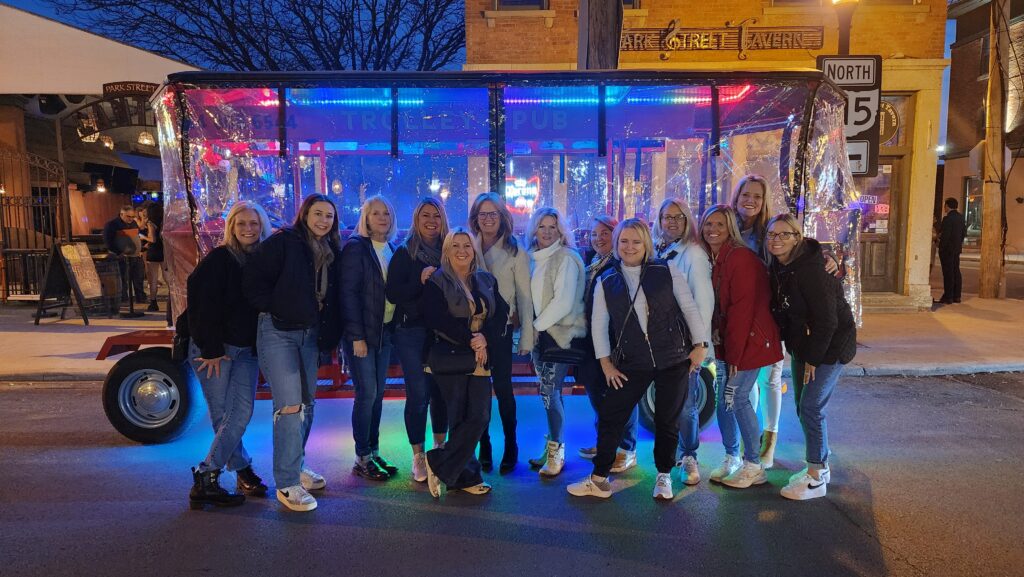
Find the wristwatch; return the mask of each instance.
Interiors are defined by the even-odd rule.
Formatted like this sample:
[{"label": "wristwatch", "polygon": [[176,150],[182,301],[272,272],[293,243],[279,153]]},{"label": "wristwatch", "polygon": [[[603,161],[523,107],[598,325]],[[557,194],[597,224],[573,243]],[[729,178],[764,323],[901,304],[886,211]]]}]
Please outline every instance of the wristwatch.
[{"label": "wristwatch", "polygon": [[709,348],[710,346],[709,342],[703,341],[705,342],[694,343],[694,348],[702,347],[703,348]]}]

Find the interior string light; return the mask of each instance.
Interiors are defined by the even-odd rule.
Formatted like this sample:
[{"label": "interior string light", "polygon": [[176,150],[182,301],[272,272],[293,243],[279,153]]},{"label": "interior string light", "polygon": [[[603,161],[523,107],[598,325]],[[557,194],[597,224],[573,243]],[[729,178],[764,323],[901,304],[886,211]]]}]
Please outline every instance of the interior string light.
[{"label": "interior string light", "polygon": [[[309,106],[337,106],[360,107],[390,107],[392,101],[389,99],[371,98],[359,99],[322,99],[288,98],[288,105]],[[425,100],[419,99],[406,99],[398,98],[398,105],[406,107],[422,106]],[[267,107],[276,107],[279,101],[275,98],[273,99],[263,99],[256,102],[256,106]]]},{"label": "interior string light", "polygon": [[[698,106],[709,106],[712,101],[710,87],[697,87],[689,89],[683,89],[683,93],[669,96],[647,97],[626,97],[627,104],[694,104]],[[503,101],[509,105],[531,105],[538,104],[571,106],[576,105],[596,105],[600,100],[596,97],[555,97],[553,98],[508,98]],[[751,84],[741,86],[725,86],[719,88],[719,104],[728,104],[737,102],[745,98],[754,88]],[[605,105],[616,105],[620,100],[612,97],[605,97]]]}]

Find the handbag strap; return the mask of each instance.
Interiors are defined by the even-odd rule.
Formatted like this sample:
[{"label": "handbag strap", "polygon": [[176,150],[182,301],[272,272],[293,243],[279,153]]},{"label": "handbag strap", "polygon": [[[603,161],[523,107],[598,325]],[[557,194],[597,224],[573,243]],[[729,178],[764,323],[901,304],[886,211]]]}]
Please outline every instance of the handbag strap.
[{"label": "handbag strap", "polygon": [[[616,348],[620,348],[623,335],[629,319],[635,312],[634,303],[642,287],[642,281],[647,269],[645,264],[642,269],[638,283],[637,289],[631,299],[628,312],[616,340]],[[625,283],[625,277],[620,268],[619,274],[623,276],[623,280]],[[626,285],[628,291],[628,282]]]}]

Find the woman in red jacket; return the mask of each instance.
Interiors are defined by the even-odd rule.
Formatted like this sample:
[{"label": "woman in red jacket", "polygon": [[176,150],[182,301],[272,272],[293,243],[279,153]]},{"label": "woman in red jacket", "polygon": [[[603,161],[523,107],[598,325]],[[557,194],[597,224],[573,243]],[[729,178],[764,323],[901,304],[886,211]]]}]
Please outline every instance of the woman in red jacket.
[{"label": "woman in red jacket", "polygon": [[[712,323],[714,347],[720,370],[726,371],[726,381],[718,391],[717,417],[727,455],[721,467],[712,472],[710,480],[738,488],[745,488],[768,481],[759,460],[760,428],[755,409],[750,402],[750,394],[761,368],[783,359],[779,333],[770,309],[770,290],[767,270],[762,260],[747,247],[740,233],[735,213],[729,205],[719,204],[708,209],[701,220],[701,236],[705,248],[712,259],[712,282],[715,293],[715,307]],[[739,459],[739,442],[741,436],[743,444],[743,460]]]}]

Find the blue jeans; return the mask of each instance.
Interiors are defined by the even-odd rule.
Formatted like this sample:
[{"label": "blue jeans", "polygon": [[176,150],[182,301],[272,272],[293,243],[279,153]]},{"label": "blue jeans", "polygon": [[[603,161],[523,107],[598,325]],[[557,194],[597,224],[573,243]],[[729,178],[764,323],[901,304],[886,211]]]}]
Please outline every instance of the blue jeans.
[{"label": "blue jeans", "polygon": [[[319,354],[317,343],[318,331],[316,327],[297,330],[279,330],[274,327],[269,313],[260,313],[257,336],[257,349],[260,369],[271,387],[273,399],[273,456],[275,485],[280,489],[300,484],[300,473],[304,463],[305,447],[313,421]],[[300,407],[299,412],[282,412],[285,407]]]},{"label": "blue jeans", "polygon": [[423,327],[398,327],[392,338],[394,351],[397,355],[403,371],[406,393],[404,416],[407,434],[410,445],[424,445],[428,406],[431,419],[433,433],[444,435],[447,431],[447,418],[445,402],[433,377],[424,372],[424,348],[427,336],[427,329]]},{"label": "blue jeans", "polygon": [[224,344],[225,355],[231,359],[220,362],[220,375],[207,376],[207,370],[199,371],[200,361],[194,360],[202,356],[199,349],[193,342],[190,347],[189,358],[207,403],[215,435],[206,458],[197,468],[201,472],[220,470],[226,466],[228,470],[235,471],[251,466],[251,459],[241,440],[252,415],[259,370],[257,360],[251,347],[240,347]]},{"label": "blue jeans", "polygon": [[[679,418],[679,442],[680,450],[677,454],[677,460],[688,456],[696,458],[697,452],[700,445],[699,436],[699,412],[696,404],[697,397],[704,385],[699,372],[689,374],[688,381],[688,394]],[[721,389],[720,375],[723,374],[719,371],[716,375],[716,381]]]},{"label": "blue jeans", "polygon": [[[599,361],[590,357],[578,366],[575,374],[577,383],[583,384],[595,414],[595,431],[597,427],[599,409],[609,390]],[[625,427],[622,441],[618,448],[627,451],[635,451],[636,449],[639,421],[639,404],[630,415]]]},{"label": "blue jeans", "polygon": [[344,348],[355,390],[355,394],[352,412],[352,427],[357,457],[365,457],[379,451],[379,431],[386,380],[392,347],[390,331],[384,330],[381,336],[381,347],[377,349],[368,346],[366,357],[358,358],[353,353],[353,342],[344,340]]},{"label": "blue jeans", "polygon": [[533,364],[539,380],[539,393],[546,410],[549,431],[548,440],[560,443],[564,442],[562,438],[565,411],[561,391],[570,365],[562,363],[541,362],[539,353],[533,351],[532,356]]},{"label": "blue jeans", "polygon": [[843,372],[843,364],[822,364],[815,368],[815,378],[807,384],[803,384],[804,362],[793,356],[791,364],[797,409],[797,413],[803,429],[806,441],[806,459],[809,464],[824,465],[827,461],[829,454],[825,408]]},{"label": "blue jeans", "polygon": [[750,463],[759,464],[760,438],[761,431],[756,412],[750,401],[750,395],[761,368],[739,371],[732,377],[727,376],[728,366],[723,362],[719,361],[718,369],[725,374],[724,386],[720,387],[718,391],[717,417],[722,438],[727,454],[734,456],[739,455],[739,440],[742,436],[743,446],[743,458]]}]

